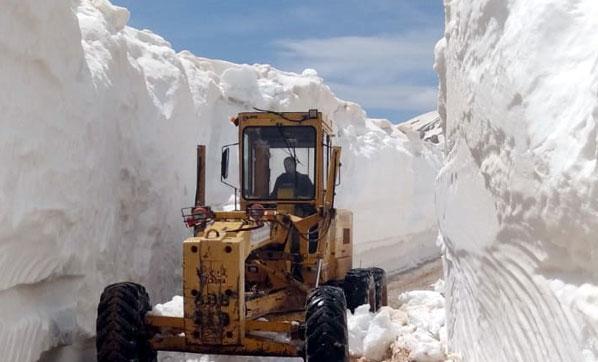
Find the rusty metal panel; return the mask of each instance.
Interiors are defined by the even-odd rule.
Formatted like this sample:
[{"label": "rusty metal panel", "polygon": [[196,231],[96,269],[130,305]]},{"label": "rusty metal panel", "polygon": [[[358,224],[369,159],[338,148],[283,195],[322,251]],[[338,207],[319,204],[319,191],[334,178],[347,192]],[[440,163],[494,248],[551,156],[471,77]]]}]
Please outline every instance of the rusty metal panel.
[{"label": "rusty metal panel", "polygon": [[244,267],[247,233],[227,233],[227,230],[234,230],[241,225],[237,222],[223,222],[216,225],[217,229],[207,229],[202,237],[186,242],[184,248],[184,273],[185,285],[184,289],[185,307],[185,335],[188,343],[195,344],[228,345],[241,344],[244,337]]},{"label": "rusty metal panel", "polygon": [[197,145],[197,174],[196,187],[195,206],[201,206],[205,205],[205,179],[206,149],[206,145]]},{"label": "rusty metal panel", "polygon": [[349,228],[343,228],[343,244],[350,244],[351,242],[351,229]]},{"label": "rusty metal panel", "polygon": [[184,319],[179,317],[164,316],[152,315],[146,315],[145,320],[146,324],[153,327],[162,328],[167,328],[177,330],[184,330]]},{"label": "rusty metal panel", "polygon": [[181,336],[162,336],[153,338],[149,341],[155,350],[187,352],[206,354],[241,355],[269,356],[288,357],[300,357],[298,348],[295,344],[279,342],[272,340],[255,336],[248,337],[245,345],[211,345],[189,344],[185,338]]},{"label": "rusty metal panel", "polygon": [[350,257],[345,257],[337,259],[336,262],[336,266],[335,275],[337,279],[343,279],[346,274],[352,267],[352,256],[348,256]]},{"label": "rusty metal panel", "polygon": [[350,211],[343,209],[337,209],[336,222],[336,231],[337,239],[335,245],[335,256],[338,258],[350,256],[352,255],[353,247],[353,237],[352,214]]},{"label": "rusty metal panel", "polygon": [[248,331],[277,332],[290,333],[298,329],[298,324],[294,324],[293,321],[279,321],[257,320],[247,320],[246,323],[246,327]]},{"label": "rusty metal panel", "polygon": [[293,297],[295,297],[295,293],[293,293],[289,290],[282,290],[256,299],[247,301],[247,309],[246,313],[248,319],[255,319],[270,313],[275,313],[281,311],[283,311],[293,303]]},{"label": "rusty metal panel", "polygon": [[196,302],[195,301],[196,294],[199,289],[199,279],[197,273],[199,265],[199,250],[200,238],[188,238],[183,244],[183,286],[184,308],[184,316],[185,338],[191,343],[201,343],[198,341],[199,335],[195,327]]},{"label": "rusty metal panel", "polygon": [[345,277],[346,272],[352,268],[353,238],[352,213],[348,210],[344,209],[337,209],[335,225],[334,256],[336,260],[335,265],[335,279],[341,279]]}]

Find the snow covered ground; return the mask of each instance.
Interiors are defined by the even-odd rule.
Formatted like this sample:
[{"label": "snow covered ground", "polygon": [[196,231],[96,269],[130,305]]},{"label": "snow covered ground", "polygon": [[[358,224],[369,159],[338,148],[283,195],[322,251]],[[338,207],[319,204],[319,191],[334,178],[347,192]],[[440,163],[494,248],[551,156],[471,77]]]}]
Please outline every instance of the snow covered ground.
[{"label": "snow covered ground", "polygon": [[384,360],[428,362],[447,361],[451,358],[446,352],[446,340],[444,298],[441,293],[444,283],[440,280],[435,287],[435,291],[412,291],[403,293],[399,297],[400,308],[396,309],[384,307],[376,313],[370,313],[368,305],[362,306],[355,310],[355,314],[348,313],[348,320],[350,347],[351,356],[356,357],[364,356],[367,361],[380,361]]},{"label": "snow covered ground", "polygon": [[446,134],[446,163],[439,176],[437,191],[438,215],[446,252],[447,328],[450,349],[462,354],[465,361],[598,361],[598,202],[597,139],[598,107],[598,50],[597,46],[598,4],[595,0],[509,0],[479,0],[475,1],[446,1],[446,34],[437,47],[437,66],[441,91],[439,109]]},{"label": "snow covered ground", "polygon": [[[58,356],[50,354],[45,358],[59,360],[66,355],[76,358],[93,336],[97,300],[104,286],[118,280],[133,280],[147,285],[153,301],[165,301],[180,290],[180,243],[188,234],[180,219],[179,209],[192,203],[195,168],[195,144],[208,145],[207,202],[218,208],[229,200],[231,190],[217,182],[219,146],[235,141],[235,128],[227,119],[236,113],[257,107],[281,111],[318,108],[335,121],[338,142],[343,146],[343,181],[337,205],[355,210],[356,263],[368,266],[376,259],[385,267],[396,270],[439,255],[435,244],[437,225],[434,210],[434,178],[442,162],[441,145],[426,137],[421,125],[399,128],[384,120],[369,119],[359,105],[337,99],[313,69],[300,74],[286,73],[265,65],[241,65],[198,57],[188,52],[175,53],[168,42],[152,32],[127,27],[129,12],[104,0],[7,0],[2,2],[0,14],[0,161],[0,345],[4,360],[35,361],[41,353],[54,347],[76,345],[73,349],[63,348]],[[432,114],[430,123],[439,125]]]}]

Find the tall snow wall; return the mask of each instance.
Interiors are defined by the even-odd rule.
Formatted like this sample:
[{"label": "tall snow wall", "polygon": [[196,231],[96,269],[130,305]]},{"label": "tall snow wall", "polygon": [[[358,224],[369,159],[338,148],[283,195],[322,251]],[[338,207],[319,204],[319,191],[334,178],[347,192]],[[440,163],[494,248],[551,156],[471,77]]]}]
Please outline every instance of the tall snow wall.
[{"label": "tall snow wall", "polygon": [[596,46],[598,23],[598,2],[591,0],[508,0],[480,0],[476,1],[445,1],[446,31],[436,50],[436,66],[440,79],[439,112],[446,132],[445,162],[437,181],[437,209],[446,255],[447,328],[451,350],[462,354],[466,361],[598,361],[598,193],[597,142],[598,102],[598,50]]},{"label": "tall snow wall", "polygon": [[[4,361],[36,361],[43,351],[93,338],[96,303],[104,286],[117,280],[133,280],[146,285],[154,302],[162,302],[180,290],[180,242],[189,235],[180,218],[180,208],[191,204],[194,197],[195,144],[208,144],[207,202],[218,208],[229,202],[231,190],[218,182],[219,146],[236,141],[236,129],[228,120],[231,115],[257,107],[279,111],[318,108],[335,121],[338,140],[343,147],[343,173],[338,206],[355,209],[356,262],[366,265],[379,261],[392,270],[438,255],[434,245],[436,229],[433,200],[434,177],[442,159],[437,146],[422,139],[415,128],[402,130],[383,120],[369,120],[358,105],[337,99],[314,70],[306,70],[303,74],[285,73],[266,65],[240,65],[197,57],[187,52],[175,53],[167,41],[152,33],[127,27],[129,12],[102,0],[8,0],[2,2],[0,14],[0,264],[0,352]],[[54,352],[49,359],[64,360],[77,358],[78,349]]]}]

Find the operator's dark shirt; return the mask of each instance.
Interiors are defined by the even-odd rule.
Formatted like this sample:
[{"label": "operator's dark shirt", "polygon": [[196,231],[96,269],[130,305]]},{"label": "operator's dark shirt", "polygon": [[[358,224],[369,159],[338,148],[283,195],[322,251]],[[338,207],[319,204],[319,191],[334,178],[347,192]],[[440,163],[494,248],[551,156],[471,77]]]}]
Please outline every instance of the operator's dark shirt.
[{"label": "operator's dark shirt", "polygon": [[314,187],[311,181],[308,176],[297,172],[293,174],[287,173],[285,172],[278,177],[275,183],[273,191],[271,195],[272,198],[277,198],[279,188],[290,188],[294,189],[294,193],[296,198],[312,198],[314,195]]}]

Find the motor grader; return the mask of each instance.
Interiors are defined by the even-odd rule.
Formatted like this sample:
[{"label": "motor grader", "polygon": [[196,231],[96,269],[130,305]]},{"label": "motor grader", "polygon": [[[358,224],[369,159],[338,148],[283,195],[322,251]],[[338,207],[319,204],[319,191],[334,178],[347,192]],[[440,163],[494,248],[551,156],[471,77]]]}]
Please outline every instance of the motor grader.
[{"label": "motor grader", "polygon": [[[385,273],[380,268],[352,268],[353,237],[352,212],[335,208],[335,191],[340,182],[340,147],[332,145],[334,137],[331,124],[317,109],[306,112],[283,112],[261,111],[241,113],[230,120],[238,127],[239,142],[222,148],[220,181],[234,188],[235,202],[233,211],[217,211],[205,204],[205,146],[197,146],[197,188],[194,206],[181,209],[185,224],[192,229],[192,236],[183,241],[183,316],[152,315],[148,294],[142,285],[130,282],[111,284],[103,291],[98,308],[96,345],[98,361],[155,361],[158,351],[174,351],[209,354],[299,357],[309,361],[348,361],[347,310],[369,302],[372,311],[387,303]],[[239,160],[239,189],[230,178],[228,170],[231,151],[237,148]]]}]

